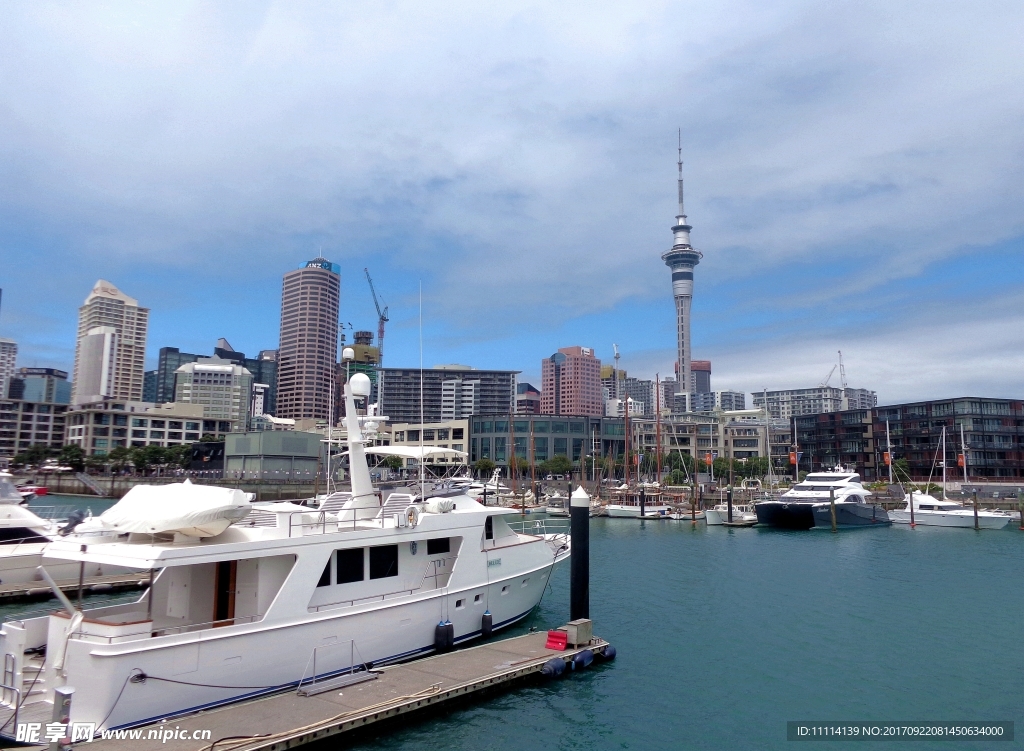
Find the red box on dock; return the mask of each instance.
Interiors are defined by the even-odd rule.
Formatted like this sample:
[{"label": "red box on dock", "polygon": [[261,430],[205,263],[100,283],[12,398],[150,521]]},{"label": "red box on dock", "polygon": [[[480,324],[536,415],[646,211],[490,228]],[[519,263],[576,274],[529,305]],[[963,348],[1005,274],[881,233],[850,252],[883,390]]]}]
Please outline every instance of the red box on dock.
[{"label": "red box on dock", "polygon": [[549,630],[547,634],[546,649],[563,650],[567,649],[567,643],[568,635],[566,631],[562,630]]}]

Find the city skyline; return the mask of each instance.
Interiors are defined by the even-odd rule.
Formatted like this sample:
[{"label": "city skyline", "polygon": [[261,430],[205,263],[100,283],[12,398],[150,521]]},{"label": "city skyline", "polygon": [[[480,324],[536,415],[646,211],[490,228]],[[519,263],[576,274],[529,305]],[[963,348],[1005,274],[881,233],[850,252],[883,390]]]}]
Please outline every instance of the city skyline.
[{"label": "city skyline", "polygon": [[[5,262],[0,335],[19,342],[19,365],[72,369],[76,309],[93,279],[108,278],[152,310],[145,368],[152,369],[160,345],[198,353],[222,335],[248,353],[275,347],[281,273],[320,253],[342,266],[342,319],[372,331],[377,317],[360,269],[368,266],[390,310],[387,364],[414,366],[419,363],[418,286],[424,289],[424,362],[516,369],[537,383],[539,357],[578,342],[610,363],[612,341],[621,347],[623,368],[640,377],[671,376],[675,353],[673,305],[657,249],[665,248],[665,217],[673,215],[676,129],[681,124],[689,190],[687,209],[705,253],[692,312],[692,357],[715,362],[715,388],[746,391],[813,386],[825,377],[842,348],[851,385],[878,390],[880,403],[961,394],[1012,395],[1024,360],[1020,134],[1010,124],[1023,108],[1019,46],[1008,37],[1021,9],[913,9],[899,16],[790,3],[777,11],[737,3],[675,15],[651,6],[615,7],[584,21],[565,9],[469,14],[411,8],[349,16],[325,6],[282,12],[303,42],[298,56],[270,12],[125,9],[126,26],[104,24],[83,10],[68,10],[66,27],[35,5],[13,9],[0,26],[13,65],[31,74],[13,81],[0,215],[0,254]],[[403,40],[433,39],[404,62],[377,28],[394,28]],[[360,56],[333,43],[340,34],[368,39]],[[950,34],[963,41],[956,61],[943,54]],[[75,76],[58,61],[75,58]]]}]

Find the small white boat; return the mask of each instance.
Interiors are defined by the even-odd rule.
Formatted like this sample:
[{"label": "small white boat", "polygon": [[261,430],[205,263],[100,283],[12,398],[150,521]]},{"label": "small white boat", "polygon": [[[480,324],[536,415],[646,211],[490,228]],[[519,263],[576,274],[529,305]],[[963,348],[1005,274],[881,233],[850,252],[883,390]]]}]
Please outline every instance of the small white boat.
[{"label": "small white boat", "polygon": [[605,507],[607,516],[615,518],[645,518],[668,517],[673,509],[664,503],[659,492],[651,493],[644,489],[645,494],[643,508],[643,512],[641,514],[640,491],[629,489],[624,485],[612,491],[612,499]]},{"label": "small white boat", "polygon": [[[734,503],[732,507],[732,522],[745,525],[757,522],[757,516],[755,510],[751,505]],[[706,521],[709,526],[714,526],[723,525],[729,523],[728,507],[728,503],[720,503],[713,508],[706,510]]]},{"label": "small white boat", "polygon": [[[911,498],[913,503],[915,525],[970,528],[974,528],[975,520],[974,508],[951,501],[936,499],[929,495],[913,492],[908,497],[904,508],[890,511],[889,516],[893,523],[911,524]],[[1007,525],[1013,517],[1008,512],[979,509],[977,513],[978,527],[982,529],[1001,529]]]},{"label": "small white boat", "polygon": [[693,521],[706,520],[706,510],[698,510],[694,511],[690,510],[683,510],[681,511],[675,511],[668,514],[669,518],[674,520]]},{"label": "small white boat", "polygon": [[547,514],[551,516],[566,517],[570,516],[569,499],[561,495],[556,492],[545,499],[546,506],[545,510]]}]

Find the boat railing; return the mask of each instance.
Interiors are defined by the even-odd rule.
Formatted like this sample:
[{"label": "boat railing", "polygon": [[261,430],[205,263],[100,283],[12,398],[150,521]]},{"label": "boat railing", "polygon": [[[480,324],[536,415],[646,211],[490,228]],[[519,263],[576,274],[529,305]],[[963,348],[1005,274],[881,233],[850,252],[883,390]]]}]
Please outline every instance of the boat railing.
[{"label": "boat railing", "polygon": [[[356,650],[354,638],[315,646],[308,659],[301,678],[297,687],[297,695],[302,696],[309,696],[328,690],[326,683],[332,682],[341,675],[355,676],[357,665],[355,654]],[[318,671],[318,656],[321,667],[324,667],[324,661],[329,658],[324,654],[329,650],[342,651],[338,648],[348,645],[348,666],[333,667],[326,670],[322,677]],[[362,662],[357,666],[365,669],[366,662]],[[318,677],[322,688],[318,691]],[[310,675],[310,664],[312,664],[312,670]],[[333,663],[337,666],[337,658]]]},{"label": "boat railing", "polygon": [[[333,513],[325,511],[306,510],[285,512],[288,516],[288,538],[310,534],[324,534],[338,532],[364,530],[368,528],[384,528],[384,518],[376,518],[376,513],[379,509],[370,508],[366,509],[344,509]],[[313,521],[303,521],[303,516],[316,516]],[[296,522],[295,515],[300,515],[300,519]],[[367,512],[362,515],[358,512]]]},{"label": "boat railing", "polygon": [[552,535],[568,535],[570,532],[571,520],[546,518],[547,519],[537,519],[518,521],[507,521],[509,527],[518,534],[535,536]]},{"label": "boat railing", "polygon": [[[11,715],[0,726],[0,731],[9,727],[16,731],[18,727],[19,714],[22,702],[21,699],[22,692],[21,688],[15,686],[5,682],[0,685],[0,693],[3,697],[0,703],[0,707],[11,711]],[[9,680],[5,669],[5,681]]]},{"label": "boat railing", "polygon": [[444,557],[427,560],[422,581],[428,583],[433,580],[433,588],[439,588],[447,586],[454,569],[454,564],[458,556],[452,555]]},{"label": "boat railing", "polygon": [[189,624],[152,630],[152,636],[161,636],[178,634],[243,624],[254,623],[261,621],[264,616],[258,614],[254,615],[214,620],[197,624]]}]

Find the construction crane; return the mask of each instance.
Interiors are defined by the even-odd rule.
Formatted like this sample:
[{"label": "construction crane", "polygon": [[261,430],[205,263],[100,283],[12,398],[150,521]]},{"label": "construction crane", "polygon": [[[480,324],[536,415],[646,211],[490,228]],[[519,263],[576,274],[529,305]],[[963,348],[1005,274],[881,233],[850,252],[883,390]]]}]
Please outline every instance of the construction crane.
[{"label": "construction crane", "polygon": [[819,384],[823,387],[828,387],[831,378],[835,371],[837,366],[833,364],[833,367],[827,377]]},{"label": "construction crane", "polygon": [[840,371],[842,392],[840,409],[844,411],[849,409],[849,399],[847,391],[847,383],[845,371],[845,367],[843,361],[842,352],[838,350],[839,358],[839,367]]},{"label": "construction crane", "polygon": [[376,294],[372,279],[367,268],[363,268],[370,287],[374,302],[378,315],[378,366],[382,367],[384,347],[385,325],[389,320],[388,313],[388,306],[386,305],[382,309]]}]

